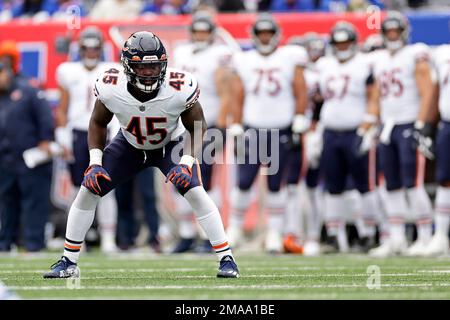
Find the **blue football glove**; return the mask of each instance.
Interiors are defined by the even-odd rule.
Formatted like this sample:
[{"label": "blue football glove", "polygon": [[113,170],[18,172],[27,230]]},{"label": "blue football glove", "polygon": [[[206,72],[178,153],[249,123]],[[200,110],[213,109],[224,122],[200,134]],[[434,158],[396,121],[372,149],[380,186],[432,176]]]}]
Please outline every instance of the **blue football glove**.
[{"label": "blue football glove", "polygon": [[104,179],[107,181],[111,182],[111,178],[108,173],[102,166],[93,164],[95,165],[93,165],[89,166],[86,170],[84,174],[84,178],[82,184],[85,187],[93,193],[100,196],[101,190],[99,183],[99,179]]},{"label": "blue football glove", "polygon": [[165,183],[166,182],[170,181],[177,187],[181,187],[185,188],[188,187],[191,181],[192,175],[192,171],[190,167],[188,165],[184,164],[178,164],[178,165],[172,168],[167,175]]}]

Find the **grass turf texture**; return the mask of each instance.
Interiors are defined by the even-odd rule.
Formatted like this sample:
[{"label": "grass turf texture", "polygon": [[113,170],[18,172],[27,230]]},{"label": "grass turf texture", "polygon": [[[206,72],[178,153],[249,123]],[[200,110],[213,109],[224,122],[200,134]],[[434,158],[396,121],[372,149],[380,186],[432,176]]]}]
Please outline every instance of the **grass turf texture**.
[{"label": "grass turf texture", "polygon": [[[191,254],[175,255],[127,255],[105,256],[98,253],[84,253],[79,264],[81,271],[80,288],[74,289],[68,288],[66,279],[43,280],[42,275],[56,259],[59,254],[47,254],[32,256],[21,254],[14,256],[0,256],[0,279],[24,299],[224,299],[450,299],[450,258],[407,258],[373,259],[360,255],[333,255],[311,258],[289,255],[271,256],[262,254],[236,255],[241,273],[241,279],[216,279],[217,264],[214,255],[195,255]],[[379,266],[381,273],[381,289],[367,289],[368,274],[366,269],[372,265]]]}]

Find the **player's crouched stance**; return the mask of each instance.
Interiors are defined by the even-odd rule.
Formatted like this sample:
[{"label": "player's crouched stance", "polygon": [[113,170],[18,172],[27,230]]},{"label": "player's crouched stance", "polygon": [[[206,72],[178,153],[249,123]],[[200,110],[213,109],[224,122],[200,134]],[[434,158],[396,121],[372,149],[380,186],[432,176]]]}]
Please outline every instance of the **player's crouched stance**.
[{"label": "player's crouched stance", "polygon": [[[64,252],[62,258],[51,267],[51,271],[44,274],[44,278],[60,278],[77,277],[79,273],[77,262],[81,246],[87,232],[93,221],[96,207],[101,197],[142,170],[150,166],[157,167],[187,200],[215,250],[220,263],[217,277],[232,278],[239,278],[239,271],[232,254],[223,226],[219,211],[202,186],[198,162],[193,155],[201,151],[201,142],[186,138],[180,162],[172,158],[179,157],[179,138],[186,131],[179,123],[179,118],[186,129],[188,137],[197,137],[194,133],[194,123],[199,123],[203,134],[206,128],[201,106],[198,101],[199,91],[196,79],[190,74],[174,69],[167,69],[167,56],[165,48],[159,38],[150,32],[143,31],[132,34],[123,47],[121,60],[124,68],[123,72],[112,68],[97,80],[94,90],[97,100],[90,121],[88,136],[88,141],[90,152],[90,164],[86,171],[81,188],[69,211]],[[115,114],[121,125],[121,130],[109,145],[105,149],[106,127]]]}]

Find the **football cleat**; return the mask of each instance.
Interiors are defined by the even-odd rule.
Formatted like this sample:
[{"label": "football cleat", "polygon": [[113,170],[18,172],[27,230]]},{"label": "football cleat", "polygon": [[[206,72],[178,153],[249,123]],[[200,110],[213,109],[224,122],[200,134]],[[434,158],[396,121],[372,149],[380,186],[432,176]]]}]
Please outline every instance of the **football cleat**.
[{"label": "football cleat", "polygon": [[407,249],[407,245],[406,241],[392,241],[392,239],[386,240],[383,244],[376,248],[372,249],[368,252],[369,256],[377,258],[385,258],[393,256],[398,254],[401,255],[405,254],[405,253]]},{"label": "football cleat", "polygon": [[428,242],[420,241],[421,240],[416,240],[410,247],[409,246],[404,255],[413,257],[416,256],[420,256],[424,255],[424,252],[427,246]]},{"label": "football cleat", "polygon": [[64,256],[62,258],[51,266],[51,271],[44,274],[43,278],[47,279],[52,278],[79,278],[80,274],[80,271],[76,263],[71,262],[69,259]]},{"label": "football cleat", "polygon": [[317,256],[321,253],[320,246],[319,242],[317,241],[311,240],[313,241],[307,241],[304,246],[304,250],[303,254],[306,256]]},{"label": "football cleat", "polygon": [[219,269],[217,276],[219,278],[237,278],[240,276],[238,268],[232,256],[227,255],[222,258],[220,262]]},{"label": "football cleat", "polygon": [[283,238],[283,244],[284,250],[286,253],[301,254],[304,252],[303,248],[298,242],[297,237],[291,234],[288,235]]},{"label": "football cleat", "polygon": [[190,251],[193,251],[195,246],[195,239],[193,238],[181,238],[177,245],[175,247],[172,251],[172,253],[182,253]]},{"label": "football cleat", "polygon": [[437,234],[435,234],[432,238],[430,242],[428,244],[423,253],[424,256],[435,256],[444,255],[448,254],[449,250],[449,239],[447,235]]},{"label": "football cleat", "polygon": [[202,240],[200,244],[197,247],[196,245],[195,252],[198,253],[209,253],[214,252],[214,250],[209,240]]}]

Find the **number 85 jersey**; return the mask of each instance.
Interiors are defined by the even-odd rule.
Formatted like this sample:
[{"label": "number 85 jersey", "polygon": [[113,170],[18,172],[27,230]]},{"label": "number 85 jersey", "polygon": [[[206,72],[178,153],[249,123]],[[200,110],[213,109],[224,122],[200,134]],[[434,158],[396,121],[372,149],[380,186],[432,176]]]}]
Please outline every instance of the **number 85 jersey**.
[{"label": "number 85 jersey", "polygon": [[165,80],[155,98],[145,102],[141,102],[132,96],[127,89],[127,77],[123,72],[115,69],[110,69],[97,79],[94,89],[94,94],[117,118],[120,124],[122,133],[130,144],[139,149],[151,150],[160,148],[183,133],[185,129],[180,120],[181,113],[193,106],[198,99],[200,92],[197,81],[193,75],[177,69],[167,68]]}]

